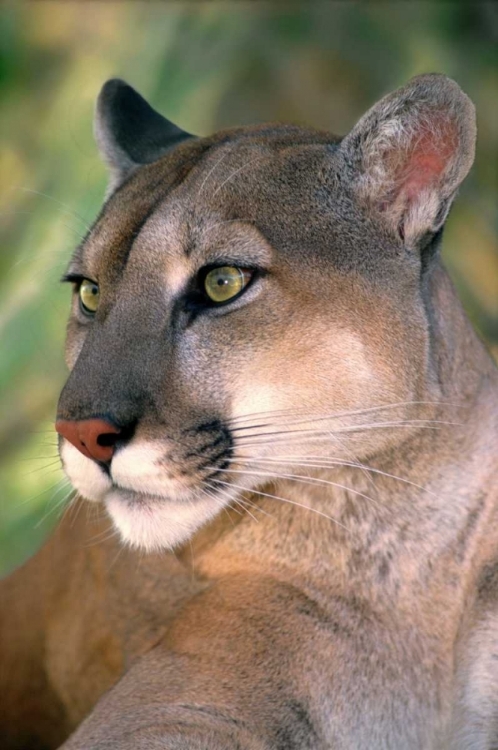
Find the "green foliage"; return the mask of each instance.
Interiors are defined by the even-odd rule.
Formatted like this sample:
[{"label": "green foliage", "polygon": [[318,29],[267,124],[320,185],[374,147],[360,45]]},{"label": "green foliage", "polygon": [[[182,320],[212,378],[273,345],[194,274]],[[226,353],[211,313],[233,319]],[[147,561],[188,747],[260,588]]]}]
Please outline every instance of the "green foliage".
[{"label": "green foliage", "polygon": [[480,122],[477,161],[452,214],[446,234],[446,257],[472,318],[492,346],[498,347],[498,253],[494,238],[498,153],[498,73],[496,65],[497,6],[492,2],[305,2],[298,4],[248,2],[150,3],[56,3],[4,4],[0,10],[0,92],[2,96],[0,194],[0,222],[3,240],[0,262],[0,571],[9,569],[30,554],[52,526],[68,489],[61,482],[52,424],[58,393],[66,375],[61,350],[70,291],[57,283],[72,249],[86,232],[102,201],[106,178],[92,139],[93,104],[102,82],[115,74],[129,81],[170,118],[190,132],[205,134],[217,128],[267,120],[292,120],[344,133],[377,98],[420,72],[441,71],[455,78],[475,101]]}]

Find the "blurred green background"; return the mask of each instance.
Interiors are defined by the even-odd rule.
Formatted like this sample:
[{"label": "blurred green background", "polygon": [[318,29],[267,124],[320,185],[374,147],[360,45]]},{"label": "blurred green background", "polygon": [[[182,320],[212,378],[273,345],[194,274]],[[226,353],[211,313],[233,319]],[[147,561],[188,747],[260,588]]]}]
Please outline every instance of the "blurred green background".
[{"label": "blurred green background", "polygon": [[67,490],[59,468],[52,424],[58,392],[66,376],[62,353],[70,290],[58,283],[71,252],[98,211],[107,179],[92,139],[93,104],[102,83],[111,76],[122,76],[136,87],[163,113],[186,130],[203,135],[218,128],[269,120],[292,120],[343,133],[378,98],[420,72],[441,71],[455,78],[477,105],[479,133],[476,164],[463,187],[448,224],[445,240],[445,258],[473,321],[496,354],[498,350],[498,252],[496,244],[498,161],[498,2],[326,2],[286,3],[240,2],[205,2],[3,3],[0,9],[1,164],[0,175],[0,223],[2,236],[0,258],[0,574],[26,558],[48,534],[64,506]]}]

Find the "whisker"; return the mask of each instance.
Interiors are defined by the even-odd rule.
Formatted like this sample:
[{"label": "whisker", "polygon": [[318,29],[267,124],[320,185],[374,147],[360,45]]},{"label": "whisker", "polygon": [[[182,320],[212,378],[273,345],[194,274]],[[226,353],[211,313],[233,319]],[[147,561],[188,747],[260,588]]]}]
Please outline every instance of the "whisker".
[{"label": "whisker", "polygon": [[[385,427],[410,426],[418,425],[423,426],[436,424],[437,425],[446,425],[461,426],[460,423],[438,420],[431,420],[415,419],[413,420],[404,420],[389,422],[372,423],[363,425],[355,425],[347,427],[341,427],[336,430],[312,428],[285,430],[277,430],[259,433],[251,434],[247,437],[253,438],[262,437],[288,435],[311,434],[323,435],[324,434],[341,434]],[[311,420],[302,420],[305,421],[313,421]]]},{"label": "whisker", "polygon": [[[202,493],[197,493],[197,497],[200,494],[204,494],[213,499],[217,501],[221,500],[217,492],[216,494],[215,488],[211,487],[207,482],[206,487],[200,492]],[[224,492],[220,489],[219,494],[223,494],[223,496],[228,497],[228,493]],[[234,508],[232,509],[241,516],[241,512]],[[214,491],[210,491],[210,489],[213,490]],[[225,509],[226,511],[226,507],[224,505]]]},{"label": "whisker", "polygon": [[275,473],[271,472],[251,471],[234,469],[230,468],[230,473],[233,473],[266,478],[267,479],[282,479],[291,480],[307,484],[319,484],[333,487],[346,491],[363,498],[373,503],[376,507],[380,507],[378,503],[371,497],[359,491],[339,483],[315,477],[307,477],[303,475]]},{"label": "whisker", "polygon": [[234,502],[238,505],[243,508],[246,513],[256,522],[259,523],[259,519],[255,517],[253,513],[246,507],[244,507],[243,503],[238,499],[234,499],[233,502]]},{"label": "whisker", "polygon": [[73,527],[74,523],[74,519],[78,514],[80,506],[77,506],[76,501],[78,495],[76,490],[72,489],[68,494],[67,499],[66,497],[67,504],[62,514],[61,519],[61,524],[65,520],[66,516],[76,507],[76,511],[73,518],[71,523]]},{"label": "whisker", "polygon": [[120,545],[116,554],[109,565],[107,569],[107,571],[108,575],[115,564],[125,548],[125,547],[126,546],[122,545],[121,546]]},{"label": "whisker", "polygon": [[258,511],[263,514],[270,518],[273,518],[273,515],[268,512],[255,503],[251,503],[247,498],[242,498],[238,497],[238,502],[247,505],[256,511]]},{"label": "whisker", "polygon": [[198,198],[203,189],[205,184],[210,176],[223,161],[231,152],[228,148],[223,155],[216,162],[208,172],[204,178],[201,184],[197,193]]},{"label": "whisker", "polygon": [[[35,249],[25,251],[21,257],[9,266],[8,272],[12,272],[13,270],[29,263],[35,264],[40,260],[41,254],[39,248],[33,248]],[[43,259],[53,255],[56,259],[55,263],[51,264],[50,268],[54,268],[58,265],[67,262],[66,256],[67,252],[67,247],[60,247],[55,250],[43,249]],[[79,240],[83,240],[84,236],[78,230],[68,224],[61,222],[61,226],[76,234]]]},{"label": "whisker", "polygon": [[[317,421],[355,416],[407,406],[444,406],[461,408],[463,405],[447,402],[415,401],[404,401],[353,410],[348,410],[340,412],[335,412],[316,417],[310,416],[310,411],[308,407],[282,409],[256,412],[226,419],[228,423],[238,423],[251,420],[257,417],[262,417],[269,419],[274,416],[289,413],[293,415],[303,413],[306,415],[301,419],[294,420],[297,424],[306,421]],[[294,419],[288,423],[293,423]]]},{"label": "whisker", "polygon": [[76,523],[78,517],[82,508],[84,507],[86,512],[88,511],[88,507],[89,503],[81,496],[76,492],[75,499],[75,500],[79,499],[82,501],[77,504],[77,509],[73,517],[72,522],[71,521],[73,528]]},{"label": "whisker", "polygon": [[436,498],[439,497],[427,488],[412,481],[375,468],[365,464],[346,461],[339,459],[324,459],[319,456],[302,458],[289,456],[278,456],[269,458],[258,458],[246,460],[234,458],[226,461],[237,463],[242,460],[245,463],[285,463],[289,465],[295,465],[312,468],[333,468],[337,467],[358,468],[364,469],[366,472],[370,472],[405,483],[423,491],[428,494]]},{"label": "whisker", "polygon": [[28,193],[40,196],[52,201],[62,207],[66,211],[81,222],[85,228],[86,231],[90,231],[90,226],[87,221],[84,217],[56,198],[45,193],[32,189],[21,187],[13,188],[27,193]]},{"label": "whisker", "polygon": [[249,489],[234,483],[229,483],[216,479],[215,482],[223,484],[229,487],[231,487],[272,499],[278,500],[313,512],[322,517],[323,517],[344,529],[349,533],[352,532],[345,526],[336,519],[331,516],[320,511],[314,508],[283,497],[261,491],[262,490]]},{"label": "whisker", "polygon": [[[222,494],[222,496],[227,498],[232,504],[234,502],[238,505],[242,507],[247,506],[254,510],[258,511],[269,517],[273,517],[269,513],[255,504],[250,502],[249,500],[238,497],[234,497],[228,492],[215,487],[208,482],[207,485],[214,491],[215,495],[210,494],[211,497],[216,497],[216,494]],[[244,507],[245,512],[246,512],[254,518],[254,516]],[[254,520],[259,521],[256,517]]]},{"label": "whisker", "polygon": [[67,479],[60,479],[52,485],[44,489],[40,492],[35,495],[21,501],[20,506],[25,506],[23,505],[29,504],[33,502],[48,492],[49,492],[60,485],[61,481],[65,481],[65,482],[69,483]]},{"label": "whisker", "polygon": [[[49,474],[57,471],[62,468],[59,457],[57,459],[45,465],[37,467],[29,471],[24,473],[23,476],[29,476],[36,473],[42,472],[47,469],[46,474]],[[55,466],[57,468],[51,468]]]},{"label": "whisker", "polygon": [[[210,496],[212,498],[216,501],[218,505],[220,505],[225,514],[231,522],[233,528],[235,528],[235,523],[233,518],[231,517],[226,504],[220,496],[211,493]],[[231,509],[240,516],[242,517],[243,515],[241,511],[231,505]]]},{"label": "whisker", "polygon": [[211,197],[212,200],[220,190],[240,172],[258,161],[268,158],[268,155],[264,154],[252,159],[245,163],[240,167],[232,172],[218,187],[214,192]]},{"label": "whisker", "polygon": [[[259,519],[254,516],[249,507],[256,508],[258,506],[252,505],[249,503],[245,503],[242,498],[236,497],[232,497],[228,492],[218,489],[218,493],[227,498],[231,503],[235,503],[237,505],[256,522],[259,523]],[[240,515],[244,515],[239,511],[235,511],[240,513]],[[248,507],[244,507],[247,505]],[[236,510],[235,508],[232,509]]]},{"label": "whisker", "polygon": [[367,473],[358,460],[349,445],[338,436],[337,432],[330,432],[330,437],[337,442],[341,446],[344,451],[352,457],[354,463],[359,465],[360,470],[370,484],[378,495],[378,491],[375,483],[371,475]]},{"label": "whisker", "polygon": [[56,452],[51,455],[47,455],[37,456],[27,457],[18,459],[19,462],[35,461],[42,460],[50,459],[54,459],[58,456],[58,452]]},{"label": "whisker", "polygon": [[[82,545],[83,548],[86,548],[102,544],[116,537],[119,537],[119,531],[113,527],[112,522],[109,527],[95,536],[90,538],[87,542]],[[106,534],[106,536],[103,535]]]},{"label": "whisker", "polygon": [[[295,430],[293,431],[284,431],[276,433],[261,433],[261,435],[250,436],[250,440],[254,437],[266,437],[274,435],[294,435],[294,437],[288,438],[277,437],[270,440],[261,440],[250,442],[243,439],[237,441],[237,446],[245,448],[267,446],[272,447],[284,443],[292,444],[306,442],[311,443],[326,440],[330,440],[331,434],[329,430]],[[343,428],[336,431],[335,434],[339,434],[359,432],[385,428],[394,429],[392,428],[400,429],[413,426],[413,422],[404,422],[400,423],[384,423],[362,426]],[[436,431],[442,429],[441,427],[421,424],[417,424],[418,430],[429,430]],[[443,423],[446,424],[459,424],[457,423]]]},{"label": "whisker", "polygon": [[293,415],[305,410],[301,409],[297,409],[293,407],[289,407],[289,408],[273,410],[266,410],[247,413],[239,416],[226,418],[227,424],[249,421],[255,418],[260,417],[269,418],[276,415],[287,414]]},{"label": "whisker", "polygon": [[[39,520],[36,524],[34,528],[38,528],[46,521],[48,517],[54,513],[56,513],[67,500],[72,492],[72,488],[69,488],[69,491],[53,505],[48,510]],[[50,499],[47,503],[52,503],[60,492],[64,490],[67,490],[69,482],[66,479],[59,488]]]}]

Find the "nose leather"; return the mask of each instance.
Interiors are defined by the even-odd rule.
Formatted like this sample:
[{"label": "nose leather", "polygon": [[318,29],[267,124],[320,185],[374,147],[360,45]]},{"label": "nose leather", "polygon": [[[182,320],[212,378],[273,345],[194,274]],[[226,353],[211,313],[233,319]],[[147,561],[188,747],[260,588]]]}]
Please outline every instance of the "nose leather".
[{"label": "nose leather", "polygon": [[65,438],[84,455],[99,462],[109,462],[113,455],[115,448],[115,443],[121,431],[121,430],[109,422],[103,419],[89,419],[87,420],[57,420],[55,424],[56,431]]}]

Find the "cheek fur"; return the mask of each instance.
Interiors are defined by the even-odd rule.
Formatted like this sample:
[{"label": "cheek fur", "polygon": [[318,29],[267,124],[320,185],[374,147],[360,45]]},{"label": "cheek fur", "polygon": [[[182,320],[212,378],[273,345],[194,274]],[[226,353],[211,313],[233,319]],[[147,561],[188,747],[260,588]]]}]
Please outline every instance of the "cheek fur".
[{"label": "cheek fur", "polygon": [[369,403],[383,378],[383,374],[368,355],[368,350],[361,337],[351,331],[334,331],[332,335],[329,327],[319,335],[310,336],[309,332],[300,333],[277,342],[271,353],[251,364],[238,376],[234,390],[235,396],[232,402],[232,416],[236,419],[249,415],[261,415],[279,412],[288,412],[289,417],[297,411],[311,414],[319,412],[329,413],[335,410],[342,410],[364,406]]}]

